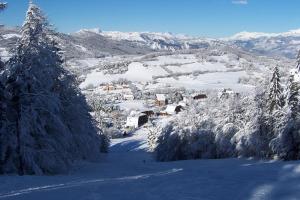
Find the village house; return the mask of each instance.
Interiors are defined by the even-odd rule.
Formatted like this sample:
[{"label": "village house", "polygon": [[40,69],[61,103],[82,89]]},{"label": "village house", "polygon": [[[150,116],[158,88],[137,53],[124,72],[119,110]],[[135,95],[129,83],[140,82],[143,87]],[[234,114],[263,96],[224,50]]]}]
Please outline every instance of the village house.
[{"label": "village house", "polygon": [[224,99],[222,98],[226,99],[235,97],[239,97],[240,94],[235,92],[231,89],[223,89],[222,91],[218,93],[219,98]]},{"label": "village house", "polygon": [[134,95],[130,94],[124,94],[123,97],[123,99],[128,101],[129,100],[134,100],[135,99]]},{"label": "village house", "polygon": [[183,106],[179,105],[168,105],[165,111],[164,112],[169,115],[172,115],[177,114],[183,110]]},{"label": "village house", "polygon": [[183,108],[187,107],[187,103],[183,101],[182,101],[178,103],[178,105],[183,107]]},{"label": "village house", "polygon": [[193,100],[204,100],[208,98],[206,94],[195,94],[192,96]]},{"label": "village house", "polygon": [[160,106],[164,106],[168,104],[168,101],[165,94],[156,94],[156,105]]},{"label": "village house", "polygon": [[136,113],[132,114],[127,117],[127,121],[125,127],[128,128],[138,128],[142,126],[148,122],[148,116],[146,114],[142,113]]},{"label": "village house", "polygon": [[123,86],[121,85],[116,85],[116,89],[118,90],[122,90],[123,88]]},{"label": "village house", "polygon": [[129,89],[131,87],[127,84],[122,84],[122,88],[125,89]]},{"label": "village house", "polygon": [[117,88],[113,85],[108,85],[104,86],[103,90],[106,91],[112,91],[116,89]]},{"label": "village house", "polygon": [[148,115],[146,116],[151,117],[155,115],[155,112],[151,110],[147,110],[149,111],[144,111],[141,113]]}]

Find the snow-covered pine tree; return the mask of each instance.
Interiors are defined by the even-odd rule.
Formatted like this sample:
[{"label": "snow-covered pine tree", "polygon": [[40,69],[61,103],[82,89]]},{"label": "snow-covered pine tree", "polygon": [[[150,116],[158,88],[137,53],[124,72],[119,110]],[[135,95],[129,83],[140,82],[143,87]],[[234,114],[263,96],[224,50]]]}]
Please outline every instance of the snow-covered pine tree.
[{"label": "snow-covered pine tree", "polygon": [[283,86],[282,88],[281,83],[280,79],[281,79],[278,66],[277,65],[274,69],[274,71],[271,79],[270,86],[269,90],[267,103],[269,114],[273,114],[275,112],[281,109],[284,105],[283,90]]},{"label": "snow-covered pine tree", "polygon": [[243,128],[241,128],[239,132],[234,136],[233,141],[235,142],[237,155],[247,157],[251,156],[260,157],[267,157],[269,153],[269,136],[267,122],[267,116],[265,115],[266,109],[266,100],[267,95],[266,93],[267,83],[263,83],[256,88],[255,95],[248,105],[245,109],[245,124]]},{"label": "snow-covered pine tree", "polygon": [[277,137],[272,140],[270,144],[274,153],[276,157],[287,160],[293,160],[300,159],[300,132],[299,103],[299,88],[300,90],[299,81],[299,71],[295,70],[291,75],[288,82],[287,93],[287,103],[283,110],[283,114],[279,121],[277,126],[278,132]]},{"label": "snow-covered pine tree", "polygon": [[300,51],[298,51],[298,54],[296,60],[296,64],[297,66],[296,67],[299,72],[300,72]]},{"label": "snow-covered pine tree", "polygon": [[299,76],[296,74],[292,74],[289,78],[288,82],[287,93],[287,104],[289,108],[291,113],[291,117],[295,119],[299,114],[299,91],[300,87],[299,82],[300,81],[296,80],[296,76]]},{"label": "snow-covered pine tree", "polygon": [[78,88],[78,84],[74,76],[67,72],[62,66],[62,60],[59,54],[59,49],[53,38],[54,33],[40,9],[32,3],[30,3],[22,30],[22,36],[17,47],[16,54],[9,61],[3,74],[3,78],[4,92],[8,100],[3,110],[5,118],[1,120],[2,126],[0,130],[0,173],[37,174],[52,174],[66,172],[74,160],[91,159],[97,157],[101,151],[105,151],[107,142],[96,127],[88,111],[88,107],[85,99]]},{"label": "snow-covered pine tree", "polygon": [[267,121],[267,140],[270,141],[276,137],[277,137],[278,133],[278,124],[280,123],[282,116],[283,118],[282,107],[283,109],[285,103],[283,87],[281,85],[281,77],[280,75],[278,66],[277,65],[274,69],[271,80],[270,81],[268,93],[267,92],[268,96],[266,103],[266,107],[267,109],[264,113],[265,116]]}]

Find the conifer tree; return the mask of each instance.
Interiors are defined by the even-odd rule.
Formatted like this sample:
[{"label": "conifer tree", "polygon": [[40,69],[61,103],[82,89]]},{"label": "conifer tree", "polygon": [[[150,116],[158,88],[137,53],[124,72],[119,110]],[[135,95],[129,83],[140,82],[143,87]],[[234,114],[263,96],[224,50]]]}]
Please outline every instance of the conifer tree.
[{"label": "conifer tree", "polygon": [[287,104],[289,108],[291,113],[291,117],[294,119],[298,116],[299,112],[299,92],[300,86],[299,88],[299,83],[296,79],[295,81],[295,76],[298,76],[296,75],[291,75],[289,78],[287,90]]},{"label": "conifer tree", "polygon": [[279,119],[277,125],[277,131],[278,133],[276,137],[272,140],[270,144],[276,156],[282,159],[289,160],[294,160],[300,158],[300,134],[299,130],[300,128],[299,109],[299,72],[297,69],[289,78],[288,82],[287,91],[287,100],[286,98],[287,103],[283,110],[283,114]]},{"label": "conifer tree", "polygon": [[274,71],[271,80],[268,96],[268,108],[269,114],[273,114],[274,112],[279,110],[284,106],[283,89],[281,85],[280,78],[281,78],[280,75],[279,70],[277,65],[274,69]]},{"label": "conifer tree", "polygon": [[300,72],[300,52],[299,50],[296,60],[296,64],[297,66],[296,67],[299,72]]},{"label": "conifer tree", "polygon": [[22,35],[15,55],[8,61],[7,66],[3,74],[4,91],[8,100],[3,112],[6,116],[2,121],[2,128],[0,132],[0,173],[37,174],[53,174],[67,171],[73,161],[83,159],[91,159],[99,154],[100,152],[105,150],[105,142],[100,130],[98,130],[89,113],[87,104],[84,97],[78,88],[78,84],[75,77],[65,70],[62,65],[62,61],[57,43],[53,39],[54,32],[50,27],[48,22],[39,8],[31,2],[22,29]]}]

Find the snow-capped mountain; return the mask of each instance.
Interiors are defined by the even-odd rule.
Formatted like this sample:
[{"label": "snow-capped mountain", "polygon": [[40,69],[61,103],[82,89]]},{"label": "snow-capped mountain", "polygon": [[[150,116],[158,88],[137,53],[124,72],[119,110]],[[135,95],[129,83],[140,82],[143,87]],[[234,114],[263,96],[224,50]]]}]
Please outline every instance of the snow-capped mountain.
[{"label": "snow-capped mountain", "polygon": [[127,42],[134,46],[146,48],[156,51],[172,51],[188,49],[197,49],[210,46],[216,44],[220,44],[239,47],[245,50],[259,55],[278,56],[282,56],[290,58],[294,58],[299,50],[300,48],[300,29],[290,31],[282,33],[273,33],[251,32],[244,32],[238,33],[228,38],[212,39],[196,37],[192,37],[184,35],[177,35],[170,33],[135,32],[102,31],[99,29],[82,29],[74,35],[80,35],[83,37],[87,36],[88,37],[92,34],[100,35],[111,40],[121,42]]},{"label": "snow-capped mountain", "polygon": [[175,35],[171,33],[166,33],[144,32],[130,32],[108,31],[102,31],[99,29],[83,29],[72,35],[84,37],[89,37],[92,35],[99,35],[111,40],[121,42],[126,42],[131,44],[131,45],[153,50],[156,51],[172,51],[188,49],[196,49],[210,46],[210,42],[215,42],[218,40],[195,38],[183,35]]},{"label": "snow-capped mountain", "polygon": [[290,58],[294,58],[297,54],[300,49],[300,29],[299,29],[281,33],[269,33],[247,32],[242,32],[235,35],[231,37],[221,39],[230,45],[235,45],[243,49],[254,53],[266,55],[277,56],[284,56]]},{"label": "snow-capped mountain", "polygon": [[224,38],[224,40],[247,40],[256,39],[264,37],[266,38],[279,37],[300,37],[300,29],[295,29],[297,30],[292,30],[287,32],[279,33],[273,33],[255,32],[248,32],[246,31],[238,33],[228,38]]},{"label": "snow-capped mountain", "polygon": [[[112,55],[135,54],[133,55],[149,53],[154,51],[149,47],[145,46],[141,47],[142,46],[135,45],[130,42],[124,41],[119,41],[111,39],[100,34],[100,30],[95,29],[93,30],[83,30],[79,32],[73,34],[69,34],[59,33],[55,36],[61,48],[64,52],[65,57],[68,59],[77,58],[96,57],[102,57]],[[20,33],[19,28],[12,28],[0,27],[0,45],[1,43],[0,51],[0,55],[2,55],[2,59],[9,58],[10,52],[16,46],[17,42],[20,37]]]},{"label": "snow-capped mountain", "polygon": [[[137,32],[102,31],[98,28],[94,29],[83,29],[75,33],[70,34],[58,33],[57,38],[66,57],[68,58],[101,57],[109,55],[121,55],[130,54],[132,55],[145,54],[157,51],[168,51],[187,50],[200,49],[217,46],[229,46],[241,49],[258,55],[277,56],[283,56],[289,58],[295,58],[300,47],[300,29],[282,33],[268,33],[246,32],[242,32],[228,38],[214,39],[196,37],[192,37],[184,35],[178,35],[170,33]],[[9,52],[15,45],[20,36],[18,28],[6,28],[2,27],[0,30],[0,45],[1,43],[0,54],[4,59],[9,56]]]}]

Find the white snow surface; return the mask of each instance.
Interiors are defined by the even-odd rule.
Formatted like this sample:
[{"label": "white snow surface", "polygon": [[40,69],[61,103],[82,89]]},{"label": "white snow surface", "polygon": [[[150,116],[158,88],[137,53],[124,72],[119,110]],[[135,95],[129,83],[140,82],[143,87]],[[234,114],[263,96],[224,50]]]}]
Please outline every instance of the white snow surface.
[{"label": "white snow surface", "polygon": [[[79,86],[84,89],[90,86],[97,87],[102,84],[109,83],[121,79],[125,79],[137,83],[143,83],[143,84],[151,82],[155,80],[157,83],[148,85],[146,89],[158,88],[164,85],[170,85],[174,87],[183,87],[187,89],[199,90],[227,88],[231,88],[240,91],[245,91],[252,90],[253,86],[238,83],[240,78],[248,75],[244,69],[240,68],[240,63],[234,60],[230,59],[227,55],[214,57],[215,62],[200,61],[195,55],[191,54],[181,55],[160,56],[153,60],[141,60],[132,62],[128,67],[128,71],[122,74],[104,74],[103,71],[96,69],[91,71],[86,77],[84,82]],[[229,63],[234,66],[230,68],[225,65]]]},{"label": "white snow surface", "polygon": [[0,176],[0,199],[14,199],[31,200],[36,199],[51,200],[55,199],[60,200],[70,199],[75,200],[98,200],[102,199],[109,200],[181,200],[230,200],[234,199],[243,200],[261,200],[266,199],[275,200],[284,199],[291,200],[300,198],[300,162],[263,161],[257,160],[235,159],[205,160],[196,160],[160,163],[154,161],[152,155],[146,152],[147,146],[146,141],[147,133],[147,129],[140,129],[133,136],[119,139],[112,140],[112,142],[109,155],[102,155],[100,162],[90,163],[78,163],[73,171],[69,175],[49,176]]},{"label": "white snow surface", "polygon": [[22,37],[21,36],[20,34],[15,34],[11,33],[13,34],[9,34],[1,35],[1,37],[3,37],[5,39],[18,38]]},{"label": "white snow surface", "polygon": [[140,100],[129,100],[118,104],[116,105],[120,106],[120,109],[123,110],[130,112],[130,111],[137,110],[142,111],[146,111],[147,109],[145,105],[145,102],[144,102]]}]

